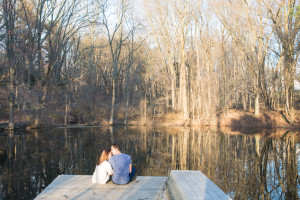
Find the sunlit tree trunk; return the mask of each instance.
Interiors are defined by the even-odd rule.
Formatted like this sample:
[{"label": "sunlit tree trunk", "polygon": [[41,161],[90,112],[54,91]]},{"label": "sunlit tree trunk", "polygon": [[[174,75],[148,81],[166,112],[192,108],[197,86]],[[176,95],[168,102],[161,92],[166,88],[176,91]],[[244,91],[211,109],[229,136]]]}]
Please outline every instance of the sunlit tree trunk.
[{"label": "sunlit tree trunk", "polygon": [[144,98],[144,110],[143,108],[144,112],[143,114],[144,116],[144,123],[146,123],[147,119],[147,96],[145,91]]},{"label": "sunlit tree trunk", "polygon": [[255,111],[255,115],[259,115],[260,111],[258,110],[260,110],[259,101],[259,94],[260,93],[256,92],[255,97],[254,107]]},{"label": "sunlit tree trunk", "polygon": [[169,61],[169,65],[171,66],[169,66],[171,73],[170,71],[171,77],[171,105],[172,111],[175,111],[175,107],[176,95],[175,91],[176,89],[176,76],[174,70],[174,65],[173,67],[174,63],[172,62],[172,58],[170,58]]},{"label": "sunlit tree trunk", "polygon": [[180,89],[181,107],[183,112],[183,116],[186,121],[189,117],[188,112],[187,95],[187,79],[186,74],[185,57],[185,52],[184,47],[185,49],[185,43],[183,34],[182,32],[180,36],[181,38],[180,59],[181,64],[180,65]]}]

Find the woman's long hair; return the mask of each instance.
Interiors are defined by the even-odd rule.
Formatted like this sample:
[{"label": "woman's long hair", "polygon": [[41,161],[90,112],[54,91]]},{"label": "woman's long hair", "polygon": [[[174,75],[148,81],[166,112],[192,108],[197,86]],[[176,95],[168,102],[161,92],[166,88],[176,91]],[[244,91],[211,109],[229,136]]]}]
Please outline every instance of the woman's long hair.
[{"label": "woman's long hair", "polygon": [[100,165],[103,161],[108,160],[109,155],[111,152],[111,150],[106,149],[105,151],[104,149],[97,163],[97,165]]}]

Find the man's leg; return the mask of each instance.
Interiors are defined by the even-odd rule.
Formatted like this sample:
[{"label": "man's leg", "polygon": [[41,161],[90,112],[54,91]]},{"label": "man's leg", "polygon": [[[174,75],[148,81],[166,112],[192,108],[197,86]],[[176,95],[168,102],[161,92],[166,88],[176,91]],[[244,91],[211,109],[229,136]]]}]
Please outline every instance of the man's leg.
[{"label": "man's leg", "polygon": [[130,174],[129,173],[130,181],[131,181],[135,179],[136,169],[135,167],[132,167],[132,170]]}]

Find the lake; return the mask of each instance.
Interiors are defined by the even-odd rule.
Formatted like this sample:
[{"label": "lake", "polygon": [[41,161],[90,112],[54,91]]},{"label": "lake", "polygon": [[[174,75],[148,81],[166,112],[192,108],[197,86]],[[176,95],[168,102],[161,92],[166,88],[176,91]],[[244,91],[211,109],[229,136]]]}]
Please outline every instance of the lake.
[{"label": "lake", "polygon": [[108,128],[102,127],[79,127],[75,128],[57,128],[27,132],[15,131],[12,136],[7,132],[0,132],[0,199],[27,199],[33,199],[60,174],[85,175],[92,175],[97,160],[103,149],[110,148],[111,143],[120,143],[122,152],[132,155],[133,164],[137,169],[137,176],[167,176],[171,169],[194,170],[200,170],[233,199],[297,199],[300,195],[299,173],[300,169],[300,132],[295,131],[277,130],[251,131],[247,130],[247,134],[238,134],[238,132],[228,132],[198,128],[185,128],[121,127]]}]

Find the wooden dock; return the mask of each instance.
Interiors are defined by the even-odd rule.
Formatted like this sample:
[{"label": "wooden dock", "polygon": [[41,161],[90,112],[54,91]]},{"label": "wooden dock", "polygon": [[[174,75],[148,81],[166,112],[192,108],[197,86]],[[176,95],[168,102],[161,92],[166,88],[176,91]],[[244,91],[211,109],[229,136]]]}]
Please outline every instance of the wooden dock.
[{"label": "wooden dock", "polygon": [[[74,199],[72,200],[93,199],[105,200],[112,199],[119,199],[123,200],[127,199],[134,200],[148,200],[152,199],[165,200],[169,199],[182,200],[230,200],[230,197],[228,196],[200,171],[180,170],[172,170],[169,177],[137,176],[136,180],[126,185],[116,185],[109,181],[106,185],[94,184],[92,182],[92,176],[88,175],[60,175],[40,194],[36,198],[36,200],[46,200],[50,199],[61,200]],[[166,190],[166,182],[172,197],[170,199]]]},{"label": "wooden dock", "polygon": [[137,176],[136,180],[128,184],[124,185],[116,185],[111,182],[104,185],[92,183],[92,176],[88,175],[60,175],[45,189],[36,198],[36,200],[64,200],[71,199],[75,200],[92,199],[104,200],[121,199],[139,200],[150,199],[161,199],[162,191],[165,186],[167,177],[159,177],[141,176]]},{"label": "wooden dock", "polygon": [[182,170],[172,170],[168,179],[168,185],[175,200],[180,200],[182,199],[187,200],[230,200],[231,198],[226,194],[216,185],[207,177],[200,171]]}]

